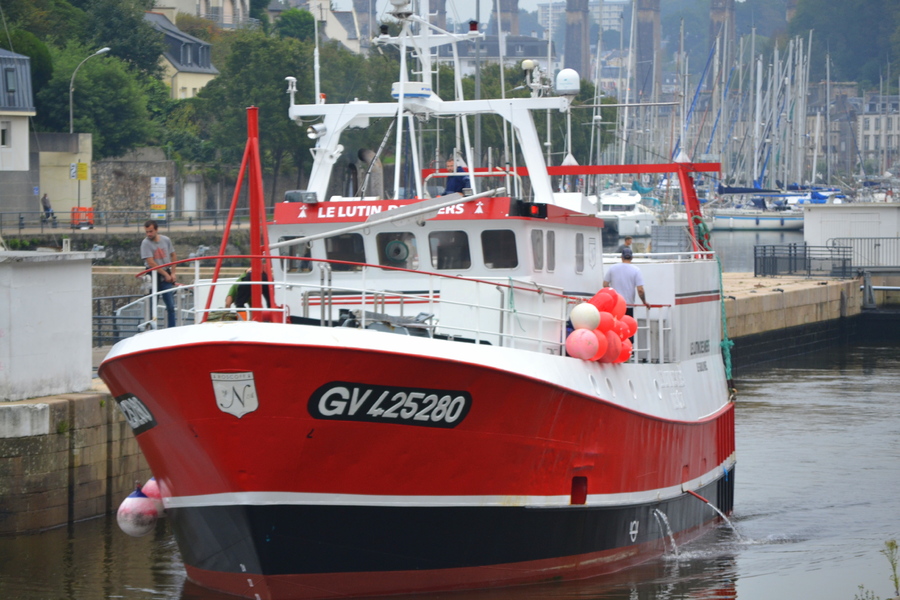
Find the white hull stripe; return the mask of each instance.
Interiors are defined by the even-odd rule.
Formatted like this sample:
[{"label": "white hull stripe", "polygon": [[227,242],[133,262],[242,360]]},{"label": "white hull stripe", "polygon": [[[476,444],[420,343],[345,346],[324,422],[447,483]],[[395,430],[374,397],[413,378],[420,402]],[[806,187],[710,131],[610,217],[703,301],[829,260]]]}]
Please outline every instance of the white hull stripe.
[{"label": "white hull stripe", "polygon": [[[342,506],[417,507],[509,507],[552,508],[570,506],[570,495],[543,496],[504,496],[500,495],[484,496],[469,495],[465,496],[437,496],[431,495],[411,496],[278,492],[241,492],[162,498],[165,509],[245,505],[319,505]],[[734,465],[735,457],[733,453],[722,465],[694,480],[680,485],[645,491],[614,494],[588,494],[585,506],[604,507],[635,505],[666,500],[699,488],[715,480]]]}]

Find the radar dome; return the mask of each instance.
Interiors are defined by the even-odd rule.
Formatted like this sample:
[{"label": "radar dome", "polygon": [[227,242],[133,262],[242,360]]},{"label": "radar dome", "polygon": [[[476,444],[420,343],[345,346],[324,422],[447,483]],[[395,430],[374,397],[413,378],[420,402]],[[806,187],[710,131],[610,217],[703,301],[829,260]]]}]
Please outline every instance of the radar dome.
[{"label": "radar dome", "polygon": [[566,68],[557,73],[555,90],[557,94],[567,96],[573,96],[578,94],[580,90],[580,78],[578,72],[570,68]]}]

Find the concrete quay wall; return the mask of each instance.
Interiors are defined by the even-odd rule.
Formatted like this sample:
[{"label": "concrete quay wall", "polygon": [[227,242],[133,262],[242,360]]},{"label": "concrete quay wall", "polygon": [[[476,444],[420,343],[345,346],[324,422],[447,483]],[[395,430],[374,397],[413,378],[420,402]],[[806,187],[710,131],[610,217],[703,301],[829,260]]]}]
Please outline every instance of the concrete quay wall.
[{"label": "concrete quay wall", "polygon": [[0,535],[43,530],[111,513],[134,488],[136,482],[144,483],[151,475],[132,432],[108,391],[98,385],[94,391],[61,395],[0,404]]}]

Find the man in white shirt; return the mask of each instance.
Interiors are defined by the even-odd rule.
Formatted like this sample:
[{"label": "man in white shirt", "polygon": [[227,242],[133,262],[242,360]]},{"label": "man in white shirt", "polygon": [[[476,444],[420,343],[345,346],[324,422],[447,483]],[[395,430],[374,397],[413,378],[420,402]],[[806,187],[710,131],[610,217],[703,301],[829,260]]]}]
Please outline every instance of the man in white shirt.
[{"label": "man in white shirt", "polygon": [[[644,289],[644,281],[640,269],[632,264],[633,252],[630,247],[625,247],[621,253],[622,262],[609,267],[604,274],[604,287],[611,287],[623,296],[628,305],[633,305],[636,292],[642,302],[649,310],[650,306],[646,301]],[[628,306],[625,313],[633,317],[633,306]]]}]

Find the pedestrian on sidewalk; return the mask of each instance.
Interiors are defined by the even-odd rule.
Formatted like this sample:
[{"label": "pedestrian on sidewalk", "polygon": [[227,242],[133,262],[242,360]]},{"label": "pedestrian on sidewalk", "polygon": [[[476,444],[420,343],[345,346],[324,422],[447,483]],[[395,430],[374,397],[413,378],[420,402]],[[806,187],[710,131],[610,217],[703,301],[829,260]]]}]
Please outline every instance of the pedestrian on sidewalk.
[{"label": "pedestrian on sidewalk", "polygon": [[163,269],[158,268],[163,264],[176,261],[177,257],[170,238],[158,233],[158,222],[154,220],[149,220],[144,223],[146,237],[141,244],[141,257],[144,261],[147,269],[156,269],[157,279],[157,290],[162,293],[167,312],[167,327],[175,327],[176,321],[174,295],[174,288],[176,284],[176,266],[172,265]]},{"label": "pedestrian on sidewalk", "polygon": [[40,201],[43,214],[42,221],[50,221],[51,219],[55,219],[54,211],[53,210],[47,193],[44,193]]}]

